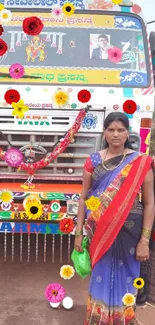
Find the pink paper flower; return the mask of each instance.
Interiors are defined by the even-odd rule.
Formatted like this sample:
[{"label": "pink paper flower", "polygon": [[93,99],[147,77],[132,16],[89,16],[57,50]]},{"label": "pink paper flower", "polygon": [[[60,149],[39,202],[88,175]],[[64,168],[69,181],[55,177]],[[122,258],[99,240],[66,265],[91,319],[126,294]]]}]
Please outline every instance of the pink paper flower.
[{"label": "pink paper flower", "polygon": [[15,63],[17,64],[12,64],[9,69],[10,76],[15,79],[19,79],[19,78],[23,77],[25,70],[24,72],[24,68],[21,64]]},{"label": "pink paper flower", "polygon": [[52,9],[52,16],[56,18],[61,17],[63,14],[62,9],[60,7],[56,7]]},{"label": "pink paper flower", "polygon": [[18,149],[14,148],[10,148],[10,150],[9,148],[5,154],[5,160],[10,167],[18,167],[20,165],[23,160],[23,156],[22,152]]},{"label": "pink paper flower", "polygon": [[121,49],[114,47],[108,50],[108,58],[111,62],[116,63],[120,62],[123,56],[123,54],[121,50]]},{"label": "pink paper flower", "polygon": [[65,289],[58,283],[53,283],[48,285],[45,291],[45,296],[48,301],[54,303],[61,302],[64,298],[66,294]]}]

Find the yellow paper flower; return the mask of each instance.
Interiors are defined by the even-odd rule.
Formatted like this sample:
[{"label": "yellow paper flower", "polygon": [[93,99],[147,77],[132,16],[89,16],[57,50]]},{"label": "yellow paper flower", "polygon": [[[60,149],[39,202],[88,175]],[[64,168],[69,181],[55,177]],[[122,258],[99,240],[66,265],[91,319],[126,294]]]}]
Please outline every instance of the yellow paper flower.
[{"label": "yellow paper flower", "polygon": [[126,306],[133,306],[134,305],[136,300],[134,296],[135,295],[133,295],[129,293],[127,293],[127,295],[126,293],[122,299],[123,304]]},{"label": "yellow paper flower", "polygon": [[9,203],[12,202],[13,198],[13,193],[10,191],[6,189],[5,191],[5,189],[1,191],[0,194],[0,201],[5,203]]},{"label": "yellow paper flower", "polygon": [[75,8],[73,4],[68,2],[66,3],[62,6],[62,10],[65,15],[70,16],[74,14],[75,10]]},{"label": "yellow paper flower", "polygon": [[0,4],[0,11],[4,10],[4,8],[5,8],[3,4]]},{"label": "yellow paper flower", "polygon": [[40,217],[43,213],[43,209],[42,204],[38,201],[40,200],[34,199],[33,200],[29,200],[26,202],[25,209],[26,214],[30,219],[34,219],[34,220]]},{"label": "yellow paper flower", "polygon": [[61,278],[66,279],[64,280],[68,280],[70,279],[74,276],[75,272],[74,268],[72,266],[68,265],[65,265],[61,267],[60,270],[60,274]]},{"label": "yellow paper flower", "polygon": [[2,9],[1,11],[0,9],[0,21],[3,23],[7,23],[11,21],[12,15],[11,11],[6,9]]},{"label": "yellow paper flower", "polygon": [[131,169],[132,165],[129,164],[125,166],[121,172],[121,175],[125,177],[127,177]]},{"label": "yellow paper flower", "polygon": [[142,289],[144,287],[145,283],[143,278],[137,278],[135,279],[133,284],[136,289]]},{"label": "yellow paper flower", "polygon": [[53,100],[56,106],[58,107],[65,106],[67,103],[68,105],[69,96],[68,92],[63,90],[57,90],[54,95],[53,98]]},{"label": "yellow paper flower", "polygon": [[116,4],[114,5],[118,5],[122,4],[123,0],[112,0],[112,3]]},{"label": "yellow paper flower", "polygon": [[92,196],[87,200],[86,199],[85,203],[87,207],[87,209],[94,211],[98,209],[99,208],[101,203],[99,198],[97,197]]},{"label": "yellow paper flower", "polygon": [[12,115],[17,116],[22,119],[24,117],[24,113],[29,110],[29,107],[24,105],[24,101],[22,100],[21,100],[17,103],[14,102],[10,105],[12,106],[14,110],[12,111]]}]

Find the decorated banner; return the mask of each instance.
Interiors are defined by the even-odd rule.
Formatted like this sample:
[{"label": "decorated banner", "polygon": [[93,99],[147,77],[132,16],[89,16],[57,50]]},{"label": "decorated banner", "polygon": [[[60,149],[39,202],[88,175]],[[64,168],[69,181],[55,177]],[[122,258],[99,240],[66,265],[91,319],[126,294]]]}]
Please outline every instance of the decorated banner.
[{"label": "decorated banner", "polygon": [[[67,85],[65,84],[88,85],[109,85],[127,87],[146,87],[149,83],[149,73],[147,61],[148,54],[145,48],[146,36],[143,30],[142,22],[136,17],[126,14],[125,16],[120,13],[108,15],[101,11],[97,14],[93,11],[79,12],[71,16],[64,15],[57,18],[53,17],[51,13],[44,13],[38,12],[34,13],[20,12],[12,12],[12,19],[5,27],[5,32],[3,38],[8,47],[8,53],[0,57],[1,65],[0,83],[12,82],[9,72],[10,63],[14,64],[17,63],[24,67],[25,71],[24,78],[14,79],[14,83],[56,84]],[[39,35],[30,36],[23,31],[23,20],[27,17],[37,16],[41,20],[44,26]],[[8,75],[1,75],[8,72]]]}]

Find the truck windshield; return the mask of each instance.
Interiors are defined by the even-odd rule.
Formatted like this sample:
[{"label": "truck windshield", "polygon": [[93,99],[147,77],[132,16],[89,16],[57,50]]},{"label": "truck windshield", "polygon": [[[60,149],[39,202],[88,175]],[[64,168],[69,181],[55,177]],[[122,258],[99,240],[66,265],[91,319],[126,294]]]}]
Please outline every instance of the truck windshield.
[{"label": "truck windshield", "polygon": [[[1,58],[2,72],[7,72],[10,65],[17,62],[23,65],[26,69],[26,73],[32,77],[31,80],[27,77],[16,82],[27,83],[66,84],[97,86],[108,86],[144,88],[149,86],[150,80],[150,61],[145,27],[141,18],[129,13],[112,12],[107,14],[101,11],[97,12],[93,11],[80,11],[72,17],[65,17],[61,20],[54,20],[49,13],[39,13],[39,16],[42,20],[44,24],[44,30],[37,36],[31,36],[24,34],[22,26],[22,20],[28,16],[26,12],[13,13],[12,20],[9,25],[5,27],[5,33],[4,38],[8,45],[9,50],[7,55]],[[8,82],[10,77],[0,76],[0,81],[3,83]],[[38,75],[38,81],[33,77]]]}]

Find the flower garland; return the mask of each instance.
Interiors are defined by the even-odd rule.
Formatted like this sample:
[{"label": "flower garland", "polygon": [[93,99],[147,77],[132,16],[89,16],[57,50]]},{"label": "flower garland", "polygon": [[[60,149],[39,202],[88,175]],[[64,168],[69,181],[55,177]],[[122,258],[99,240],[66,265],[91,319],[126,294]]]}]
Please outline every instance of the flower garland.
[{"label": "flower garland", "polygon": [[[26,172],[30,175],[34,175],[36,171],[37,170],[45,167],[51,163],[54,160],[63,152],[64,152],[67,147],[71,142],[75,135],[78,131],[85,116],[86,116],[86,112],[88,111],[89,107],[85,107],[87,108],[80,110],[80,111],[74,122],[73,126],[71,127],[65,135],[63,139],[61,139],[57,145],[51,153],[45,158],[40,160],[40,161],[33,163],[26,163],[22,162],[19,166],[18,164],[18,170],[22,170]],[[5,158],[6,152],[1,149],[3,148],[0,148],[0,159],[5,160]]]}]

